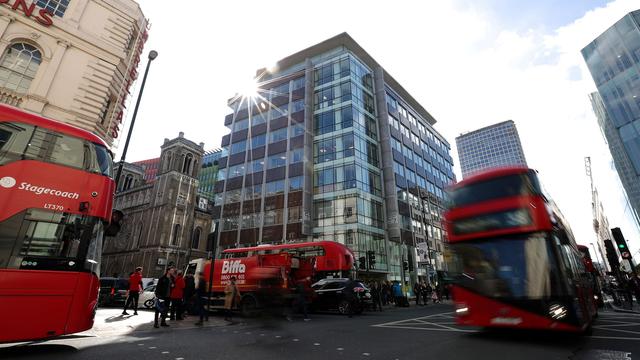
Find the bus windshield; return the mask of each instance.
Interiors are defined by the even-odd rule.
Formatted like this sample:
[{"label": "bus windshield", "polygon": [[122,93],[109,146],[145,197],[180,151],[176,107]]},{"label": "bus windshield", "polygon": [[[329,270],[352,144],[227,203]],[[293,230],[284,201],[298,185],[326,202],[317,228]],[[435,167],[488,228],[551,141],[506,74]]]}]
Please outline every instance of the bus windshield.
[{"label": "bus windshield", "polygon": [[545,233],[538,233],[521,236],[513,236],[506,238],[497,238],[456,243],[449,245],[453,254],[449,266],[450,272],[459,286],[466,288],[481,295],[493,298],[504,298],[515,299],[519,298],[534,299],[540,299],[562,294],[562,283],[559,278],[560,275],[549,238]]},{"label": "bus windshield", "polygon": [[34,209],[28,209],[0,223],[0,268],[20,269],[61,270],[75,271],[84,270],[97,273],[102,245],[102,223],[96,218],[73,214]]},{"label": "bus windshield", "polygon": [[28,124],[13,122],[0,122],[0,166],[20,160],[35,160],[67,166],[112,177],[112,158],[108,150],[103,146],[75,137],[69,136],[43,128]]},{"label": "bus windshield", "polygon": [[524,195],[542,194],[541,188],[536,175],[532,171],[528,173],[517,174],[500,177],[474,183],[454,189],[449,192],[449,197],[450,207],[455,207],[464,206],[476,203],[508,197]]}]

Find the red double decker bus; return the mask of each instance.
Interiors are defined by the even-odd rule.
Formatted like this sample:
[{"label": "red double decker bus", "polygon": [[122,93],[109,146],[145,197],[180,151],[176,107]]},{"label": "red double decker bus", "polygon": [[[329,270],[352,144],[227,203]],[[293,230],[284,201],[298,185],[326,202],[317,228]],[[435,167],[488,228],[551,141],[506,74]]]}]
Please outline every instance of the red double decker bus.
[{"label": "red double decker bus", "polygon": [[542,191],[536,171],[522,167],[513,167],[492,170],[470,177],[451,187],[449,192],[450,206],[444,217],[449,239],[449,270],[455,279],[453,290],[458,325],[486,327],[504,327],[574,331],[587,331],[597,313],[593,300],[593,294],[582,257],[569,227],[557,207]]},{"label": "red double decker bus", "polygon": [[40,339],[83,331],[92,327],[96,308],[99,286],[99,270],[104,228],[112,218],[112,205],[115,187],[112,177],[112,157],[103,141],[91,133],[68,125],[34,115],[0,104],[0,308],[4,310],[0,331],[0,342],[11,342]]}]

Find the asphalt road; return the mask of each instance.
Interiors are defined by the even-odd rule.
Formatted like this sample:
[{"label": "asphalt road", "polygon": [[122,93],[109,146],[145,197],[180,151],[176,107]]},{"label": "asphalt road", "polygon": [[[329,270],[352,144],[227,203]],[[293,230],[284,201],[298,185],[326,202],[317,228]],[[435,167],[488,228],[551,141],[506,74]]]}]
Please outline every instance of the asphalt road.
[{"label": "asphalt road", "polygon": [[587,337],[568,334],[512,331],[490,332],[465,329],[455,325],[449,305],[431,305],[424,307],[414,307],[407,309],[387,309],[381,313],[369,313],[351,318],[334,314],[312,314],[312,321],[304,322],[299,316],[291,322],[281,319],[237,320],[229,325],[215,315],[204,328],[196,327],[191,318],[165,329],[152,329],[150,322],[152,314],[143,312],[137,317],[122,317],[117,309],[100,310],[97,323],[93,331],[48,342],[0,347],[0,359],[160,359],[179,360],[202,359],[392,359],[534,359],[611,360],[640,358],[640,315],[609,312],[602,312],[594,327],[593,336]]}]

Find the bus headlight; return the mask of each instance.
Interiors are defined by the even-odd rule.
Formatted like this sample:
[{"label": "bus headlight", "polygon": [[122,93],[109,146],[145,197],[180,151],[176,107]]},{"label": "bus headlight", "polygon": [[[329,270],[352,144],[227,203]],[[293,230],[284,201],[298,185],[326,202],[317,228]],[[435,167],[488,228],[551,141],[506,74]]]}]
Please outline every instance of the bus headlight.
[{"label": "bus headlight", "polygon": [[464,316],[469,314],[469,308],[466,304],[462,303],[457,303],[455,306],[455,311],[456,315],[460,316]]},{"label": "bus headlight", "polygon": [[551,304],[549,308],[549,314],[553,319],[558,320],[562,319],[566,317],[568,312],[565,306],[558,304]]}]

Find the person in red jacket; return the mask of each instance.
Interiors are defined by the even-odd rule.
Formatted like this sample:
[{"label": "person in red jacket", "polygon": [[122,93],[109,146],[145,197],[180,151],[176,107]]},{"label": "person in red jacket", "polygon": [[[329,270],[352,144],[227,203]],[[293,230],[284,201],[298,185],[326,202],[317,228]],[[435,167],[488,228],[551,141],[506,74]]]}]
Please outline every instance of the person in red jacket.
[{"label": "person in red jacket", "polygon": [[182,271],[177,271],[174,286],[171,290],[170,294],[171,304],[170,320],[183,320],[183,300],[184,294],[185,282]]},{"label": "person in red jacket", "polygon": [[142,267],[137,267],[134,273],[130,274],[129,283],[128,297],[127,297],[122,315],[129,315],[126,310],[130,304],[134,311],[134,315],[138,315],[137,311],[138,307],[139,294],[143,287],[142,280]]}]

